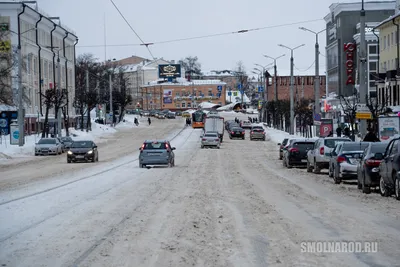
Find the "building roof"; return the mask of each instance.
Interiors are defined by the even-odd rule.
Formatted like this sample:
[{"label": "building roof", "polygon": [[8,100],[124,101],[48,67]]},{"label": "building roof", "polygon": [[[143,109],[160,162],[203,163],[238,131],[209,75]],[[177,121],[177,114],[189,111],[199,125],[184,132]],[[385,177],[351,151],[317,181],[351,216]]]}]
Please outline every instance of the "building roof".
[{"label": "building roof", "polygon": [[226,83],[221,81],[222,80],[194,80],[188,81],[187,79],[183,78],[178,78],[177,77],[176,82],[162,82],[164,81],[163,79],[159,79],[155,81],[150,82],[148,85],[143,85],[142,87],[158,86],[163,85],[183,86],[200,85],[226,85]]},{"label": "building roof", "polygon": [[[378,42],[378,40],[377,36],[379,36],[379,32],[375,32],[376,35],[373,34],[373,32],[366,32],[365,34],[365,38],[367,42]],[[353,35],[353,39],[355,40],[357,44],[360,43],[360,33],[356,33],[358,34]]]},{"label": "building roof", "polygon": [[398,10],[395,14],[389,17],[378,24],[375,28],[378,28],[389,22],[390,22],[394,19],[400,16],[400,10]]},{"label": "building roof", "polygon": [[205,109],[209,109],[213,108],[217,106],[221,106],[218,104],[217,104],[209,102],[203,102],[199,104],[198,107]]},{"label": "building roof", "polygon": [[211,70],[209,71],[202,71],[202,75],[205,76],[235,76],[235,72],[231,70]]},{"label": "building roof", "polygon": [[[332,21],[332,17],[334,18],[340,14],[342,12],[356,11],[360,11],[361,9],[361,0],[360,2],[352,3],[335,3],[330,5],[329,7],[330,11],[324,18],[324,19],[326,23],[331,23]],[[395,10],[396,5],[396,1],[370,1],[364,3],[364,7],[366,11],[391,10]]]}]

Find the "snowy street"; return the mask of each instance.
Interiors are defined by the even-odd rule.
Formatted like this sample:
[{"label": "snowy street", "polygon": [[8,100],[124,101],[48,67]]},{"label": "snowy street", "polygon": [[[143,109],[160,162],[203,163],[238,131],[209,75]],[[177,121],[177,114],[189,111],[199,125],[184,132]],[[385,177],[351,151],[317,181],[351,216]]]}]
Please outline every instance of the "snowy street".
[{"label": "snowy street", "polygon": [[[67,164],[65,156],[42,158],[23,164],[0,166],[0,265],[9,267],[20,266],[92,266],[272,266],[399,266],[400,234],[400,207],[394,198],[383,198],[377,193],[366,195],[361,193],[354,184],[335,185],[326,174],[307,173],[305,169],[285,169],[278,157],[278,147],[275,141],[250,141],[246,132],[246,140],[230,140],[226,132],[220,149],[200,149],[201,129],[185,128],[182,132],[183,120],[155,120],[154,125],[133,130],[127,128],[107,137],[108,141],[99,144],[100,162],[93,164]],[[176,149],[175,168],[156,167],[142,170],[138,165],[138,149],[144,139],[168,138]],[[378,241],[378,253],[302,253],[300,243],[306,241]],[[225,113],[225,119],[232,119],[236,116],[246,119],[248,115]]]}]

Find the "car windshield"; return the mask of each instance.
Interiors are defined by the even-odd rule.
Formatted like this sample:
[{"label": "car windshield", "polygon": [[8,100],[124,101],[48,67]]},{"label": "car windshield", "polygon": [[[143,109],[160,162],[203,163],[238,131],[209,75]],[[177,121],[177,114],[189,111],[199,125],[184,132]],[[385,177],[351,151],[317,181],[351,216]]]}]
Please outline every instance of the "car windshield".
[{"label": "car windshield", "polygon": [[40,139],[38,143],[41,144],[55,144],[56,142],[56,140],[54,139]]},{"label": "car windshield", "polygon": [[369,145],[369,143],[356,143],[351,142],[347,143],[344,143],[342,149],[342,151],[364,151]]},{"label": "car windshield", "polygon": [[309,149],[310,150],[314,147],[314,143],[312,142],[296,142],[293,144],[293,148],[298,148],[300,150],[305,150]]},{"label": "car windshield", "polygon": [[338,142],[345,142],[349,140],[346,139],[325,139],[324,141],[324,145],[329,148],[334,148]]},{"label": "car windshield", "polygon": [[204,135],[206,136],[204,137],[218,137],[218,135],[213,133],[209,133]]},{"label": "car windshield", "polygon": [[62,137],[61,140],[64,141],[71,141],[73,140],[69,137]]},{"label": "car windshield", "polygon": [[263,132],[264,130],[260,128],[256,128],[252,131],[257,132]]},{"label": "car windshield", "polygon": [[71,148],[91,148],[93,146],[93,142],[91,141],[76,141],[72,144]]},{"label": "car windshield", "polygon": [[371,149],[371,153],[384,153],[386,149],[387,145],[387,143],[373,143]]},{"label": "car windshield", "polygon": [[144,149],[166,149],[166,143],[164,142],[154,142],[150,143],[145,143]]},{"label": "car windshield", "polygon": [[232,131],[243,131],[243,129],[241,128],[236,127],[232,128]]},{"label": "car windshield", "polygon": [[287,138],[285,138],[282,143],[282,145],[286,145],[288,143],[289,139]]}]

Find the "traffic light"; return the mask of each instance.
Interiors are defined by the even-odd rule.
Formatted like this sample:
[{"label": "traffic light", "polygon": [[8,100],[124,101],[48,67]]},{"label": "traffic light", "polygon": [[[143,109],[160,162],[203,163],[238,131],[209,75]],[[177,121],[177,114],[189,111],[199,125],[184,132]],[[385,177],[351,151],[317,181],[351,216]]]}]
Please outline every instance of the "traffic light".
[{"label": "traffic light", "polygon": [[0,31],[4,31],[2,32],[7,31],[9,30],[9,25],[6,23],[1,23],[0,26]]}]

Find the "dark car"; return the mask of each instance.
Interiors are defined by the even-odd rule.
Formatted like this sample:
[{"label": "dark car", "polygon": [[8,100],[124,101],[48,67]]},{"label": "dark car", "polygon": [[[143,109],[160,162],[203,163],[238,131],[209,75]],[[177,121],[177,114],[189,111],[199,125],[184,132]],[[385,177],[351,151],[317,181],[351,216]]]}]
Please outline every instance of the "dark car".
[{"label": "dark car", "polygon": [[169,119],[175,119],[176,117],[175,113],[169,112],[167,113],[166,114],[166,118]]},{"label": "dark car", "polygon": [[66,150],[68,150],[72,144],[74,142],[72,138],[68,136],[64,137],[61,137],[60,139],[63,143]]},{"label": "dark car", "polygon": [[175,166],[175,155],[173,151],[177,148],[171,146],[170,142],[166,140],[146,140],[139,149],[140,150],[139,159],[139,167],[142,168],[146,167],[148,165],[168,165],[169,168]]},{"label": "dark car", "polygon": [[67,153],[67,162],[69,163],[73,162],[82,161],[89,162],[87,161],[95,162],[99,161],[99,156],[97,146],[93,141],[74,141],[71,145],[69,150]]},{"label": "dark car", "polygon": [[234,122],[230,122],[227,127],[227,131],[232,131],[233,128],[241,128],[239,124],[233,121]]},{"label": "dark car", "polygon": [[387,147],[383,156],[383,159],[379,167],[380,179],[380,192],[382,196],[387,197],[395,194],[396,199],[400,201],[400,138],[393,138],[389,143]]},{"label": "dark car", "polygon": [[289,138],[285,138],[282,142],[283,143],[278,143],[279,147],[280,145],[279,152],[279,159],[282,160],[283,158],[283,154],[284,150],[283,150],[284,148],[287,144],[289,140]]},{"label": "dark car", "polygon": [[245,138],[245,130],[243,128],[237,127],[232,127],[234,128],[230,128],[229,133],[230,140],[231,139],[236,138],[240,138],[244,140]]},{"label": "dark car", "polygon": [[379,166],[382,161],[383,157],[383,153],[384,153],[388,143],[375,142],[377,143],[370,143],[368,147],[365,150],[358,165],[357,171],[358,179],[358,189],[362,189],[362,192],[368,194],[371,192],[371,187],[375,187],[379,186],[379,182],[380,178],[379,173]]},{"label": "dark car", "polygon": [[307,155],[308,151],[312,149],[314,146],[314,141],[294,141],[294,142],[290,144],[284,152],[283,159],[283,166],[290,168],[293,166],[305,166],[307,163]]}]

